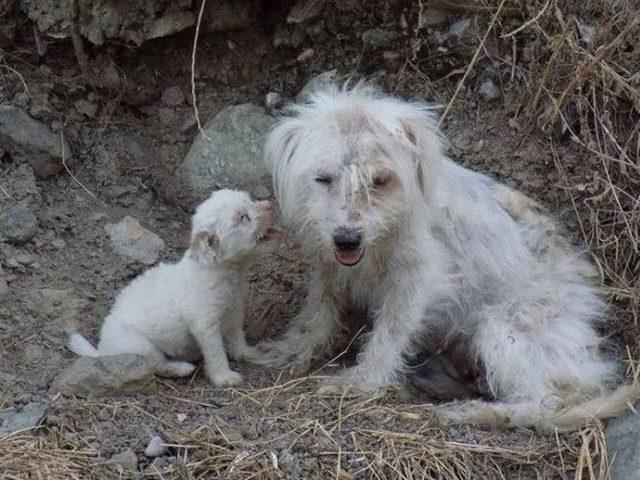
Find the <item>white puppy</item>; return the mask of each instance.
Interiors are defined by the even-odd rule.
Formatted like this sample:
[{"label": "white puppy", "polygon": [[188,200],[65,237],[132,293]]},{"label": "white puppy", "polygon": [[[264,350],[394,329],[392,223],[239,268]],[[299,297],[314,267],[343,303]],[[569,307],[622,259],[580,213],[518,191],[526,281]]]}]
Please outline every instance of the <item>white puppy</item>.
[{"label": "white puppy", "polygon": [[[388,385],[401,385],[410,372],[405,363],[417,350],[446,348],[453,341],[468,345],[468,363],[481,366],[493,396],[503,403],[469,403],[439,412],[444,421],[515,425],[543,423],[542,414],[565,398],[597,398],[614,378],[616,364],[600,356],[601,339],[594,327],[604,317],[605,307],[592,280],[594,269],[557,234],[550,219],[536,210],[529,199],[481,174],[460,167],[444,156],[441,137],[429,107],[384,96],[360,85],[350,91],[333,88],[315,95],[308,104],[294,107],[292,116],[283,118],[269,136],[266,151],[283,217],[298,235],[314,266],[306,305],[282,340],[263,344],[262,364],[289,365],[304,369],[327,348],[340,332],[340,312],[348,305],[367,308],[374,324],[356,364],[324,385],[328,390],[350,386],[369,391]],[[633,387],[620,397],[593,404],[567,422],[572,426],[589,415],[608,415],[625,408],[625,402],[639,394]]]},{"label": "white puppy", "polygon": [[149,357],[155,362],[156,374],[163,376],[187,376],[195,369],[191,362],[203,356],[206,374],[212,383],[219,386],[238,384],[242,379],[241,375],[230,369],[223,343],[224,339],[230,357],[234,359],[251,359],[255,357],[255,350],[247,345],[243,331],[244,309],[247,287],[246,273],[248,268],[265,247],[277,240],[279,234],[270,228],[274,212],[274,206],[269,201],[253,202],[245,192],[230,190],[219,190],[198,207],[193,217],[190,246],[180,261],[174,264],[163,263],[149,270],[131,282],[119,295],[102,327],[100,341],[96,350],[80,333],[72,333],[67,346],[78,355],[101,356],[131,353]]}]

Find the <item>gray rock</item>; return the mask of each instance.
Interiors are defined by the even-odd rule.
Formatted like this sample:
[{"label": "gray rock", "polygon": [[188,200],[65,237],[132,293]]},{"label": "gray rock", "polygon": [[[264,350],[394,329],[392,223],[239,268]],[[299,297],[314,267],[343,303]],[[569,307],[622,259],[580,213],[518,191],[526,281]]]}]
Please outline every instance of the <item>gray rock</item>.
[{"label": "gray rock", "polygon": [[640,415],[630,412],[610,421],[605,431],[606,442],[608,453],[608,457],[611,462],[611,469],[610,471],[612,480],[640,480]]},{"label": "gray rock", "polygon": [[499,89],[491,79],[485,79],[481,84],[478,91],[484,100],[489,101],[495,100],[501,98],[501,93]]},{"label": "gray rock", "polygon": [[19,204],[15,204],[10,206],[0,213],[0,236],[10,243],[19,244],[23,244],[31,240],[36,234],[38,230],[39,222],[37,218],[23,206]]},{"label": "gray rock", "polygon": [[19,410],[12,410],[5,416],[5,420],[0,427],[0,438],[11,433],[27,429],[32,429],[40,425],[49,409],[50,405],[45,402],[33,402],[26,405]]},{"label": "gray rock", "polygon": [[448,30],[449,35],[454,37],[461,38],[465,36],[469,32],[472,22],[470,18],[464,18],[457,21],[452,24],[451,25]]},{"label": "gray rock", "polygon": [[60,393],[82,397],[99,396],[113,394],[128,394],[136,392],[151,393],[155,392],[155,384],[154,369],[152,361],[142,356],[130,354],[107,356],[94,358],[88,357],[81,357],[63,371],[53,382],[51,388],[51,393]]},{"label": "gray rock", "polygon": [[157,457],[165,454],[167,450],[166,444],[163,439],[158,435],[154,435],[151,439],[145,449],[144,454],[148,457]]},{"label": "gray rock", "polygon": [[322,91],[337,81],[337,70],[331,70],[319,74],[311,78],[300,91],[296,97],[296,102],[301,103],[309,101],[311,95],[318,91]]},{"label": "gray rock", "polygon": [[280,93],[276,92],[268,92],[265,97],[265,104],[267,108],[272,109],[279,107],[282,103],[282,96]]},{"label": "gray rock", "polygon": [[112,456],[108,463],[121,466],[125,470],[132,471],[137,469],[138,465],[138,459],[136,453],[131,449],[127,449]]},{"label": "gray rock", "polygon": [[32,267],[37,265],[40,259],[40,257],[37,253],[24,251],[19,253],[16,257],[18,263],[24,266],[28,266]]},{"label": "gray rock", "polygon": [[67,142],[61,143],[61,137],[54,133],[43,123],[32,118],[20,108],[10,105],[0,105],[0,142],[9,150],[16,150],[27,158],[34,168],[36,176],[40,178],[47,178],[60,172],[62,168],[63,147],[66,161],[71,161],[71,150]]},{"label": "gray rock", "polygon": [[376,48],[384,48],[389,46],[392,42],[398,38],[398,33],[393,31],[384,30],[384,29],[375,28],[365,31],[362,35],[362,41],[364,45],[369,47]]},{"label": "gray rock", "polygon": [[256,186],[269,183],[269,174],[262,158],[262,151],[267,134],[274,121],[262,108],[251,104],[244,104],[226,108],[219,113],[203,127],[206,138],[200,133],[192,145],[185,159],[179,169],[179,173],[190,188],[199,195],[209,193],[214,187],[236,187],[250,189]]},{"label": "gray rock", "polygon": [[160,253],[165,245],[163,240],[157,235],[141,226],[137,219],[127,215],[123,220],[116,224],[106,224],[105,229],[110,236],[113,249],[118,253],[140,263],[151,265],[157,261]]}]

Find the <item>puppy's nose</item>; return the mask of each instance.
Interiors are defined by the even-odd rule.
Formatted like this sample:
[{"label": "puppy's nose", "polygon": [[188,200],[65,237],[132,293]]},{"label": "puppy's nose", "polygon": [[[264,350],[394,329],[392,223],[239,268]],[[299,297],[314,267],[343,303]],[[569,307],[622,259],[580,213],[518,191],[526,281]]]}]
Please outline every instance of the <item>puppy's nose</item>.
[{"label": "puppy's nose", "polygon": [[337,249],[344,251],[352,251],[357,250],[360,246],[362,239],[362,234],[354,230],[346,229],[339,229],[334,235],[333,239],[335,245]]}]

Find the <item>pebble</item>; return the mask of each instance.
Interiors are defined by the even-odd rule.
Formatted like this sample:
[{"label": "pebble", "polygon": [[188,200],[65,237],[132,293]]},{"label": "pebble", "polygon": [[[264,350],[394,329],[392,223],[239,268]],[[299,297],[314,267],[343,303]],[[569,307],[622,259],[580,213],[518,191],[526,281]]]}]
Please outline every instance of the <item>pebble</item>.
[{"label": "pebble", "polygon": [[155,457],[162,456],[168,450],[164,441],[159,435],[156,435],[151,438],[144,452],[147,457]]},{"label": "pebble", "polygon": [[481,84],[478,91],[481,96],[482,96],[484,100],[489,101],[495,100],[500,98],[501,94],[499,89],[491,79],[485,79]]},{"label": "pebble", "polygon": [[315,55],[315,51],[311,48],[308,48],[298,55],[297,60],[299,62],[304,62],[309,60]]},{"label": "pebble", "polygon": [[38,218],[19,204],[13,204],[0,214],[0,236],[4,238],[11,243],[18,244],[23,244],[31,240],[37,234],[39,223]]}]

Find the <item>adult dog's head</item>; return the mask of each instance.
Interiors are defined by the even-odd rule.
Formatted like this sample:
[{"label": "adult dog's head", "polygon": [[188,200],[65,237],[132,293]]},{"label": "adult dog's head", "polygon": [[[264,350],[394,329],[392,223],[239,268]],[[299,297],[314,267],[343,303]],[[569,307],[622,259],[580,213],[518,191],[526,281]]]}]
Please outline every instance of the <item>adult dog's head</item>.
[{"label": "adult dog's head", "polygon": [[416,208],[422,208],[428,201],[433,180],[434,165],[442,155],[441,141],[430,110],[423,104],[411,103],[385,96],[368,87],[360,85],[352,89],[333,87],[312,97],[309,103],[292,107],[292,114],[282,119],[269,136],[265,151],[274,179],[275,189],[285,220],[297,229],[308,248],[318,251],[346,266],[355,266],[366,254],[391,239]]}]

